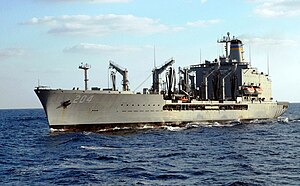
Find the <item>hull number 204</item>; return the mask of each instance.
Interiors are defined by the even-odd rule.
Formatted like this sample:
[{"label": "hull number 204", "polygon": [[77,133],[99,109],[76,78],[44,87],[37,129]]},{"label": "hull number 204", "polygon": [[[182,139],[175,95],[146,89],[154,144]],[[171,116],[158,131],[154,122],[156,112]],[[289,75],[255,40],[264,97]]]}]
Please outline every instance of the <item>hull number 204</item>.
[{"label": "hull number 204", "polygon": [[94,96],[92,95],[93,96],[83,95],[76,95],[76,97],[73,101],[72,103],[90,103],[93,99]]}]

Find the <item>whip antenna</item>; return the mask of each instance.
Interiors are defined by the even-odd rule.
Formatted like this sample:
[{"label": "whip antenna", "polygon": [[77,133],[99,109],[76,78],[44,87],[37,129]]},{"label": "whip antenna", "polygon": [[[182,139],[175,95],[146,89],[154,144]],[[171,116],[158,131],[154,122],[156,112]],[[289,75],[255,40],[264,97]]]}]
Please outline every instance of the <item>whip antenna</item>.
[{"label": "whip antenna", "polygon": [[270,73],[269,70],[269,54],[268,52],[267,59],[267,69],[268,77]]},{"label": "whip antenna", "polygon": [[154,54],[154,60],[153,58],[154,62],[154,68],[156,68],[156,55],[155,44],[154,47],[154,51],[153,56]]}]

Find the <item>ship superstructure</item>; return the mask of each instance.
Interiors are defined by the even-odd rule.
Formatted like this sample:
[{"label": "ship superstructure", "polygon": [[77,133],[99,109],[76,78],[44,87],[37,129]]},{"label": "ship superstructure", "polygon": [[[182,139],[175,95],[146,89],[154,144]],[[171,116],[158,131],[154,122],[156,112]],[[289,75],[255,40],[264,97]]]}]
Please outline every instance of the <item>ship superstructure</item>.
[{"label": "ship superstructure", "polygon": [[[231,39],[229,35],[218,42],[225,43],[226,56],[220,56],[218,60],[210,61],[206,60],[204,64],[194,65],[190,65],[190,71],[195,71],[196,75],[196,86],[192,87],[192,91],[196,93],[200,100],[236,100],[243,101],[247,100],[256,101],[272,101],[271,80],[268,74],[258,71],[258,69],[251,66],[249,62],[245,62],[243,55],[243,44],[241,40],[235,38]],[[230,54],[227,50],[230,45]]]},{"label": "ship superstructure", "polygon": [[[173,65],[176,61],[172,58],[166,61],[162,66],[154,68],[152,72],[153,76],[151,88],[144,88],[142,93],[134,93],[129,90],[128,70],[111,61],[108,63],[111,70],[112,88],[101,89],[96,87],[91,88],[91,90],[87,90],[87,75],[88,65],[82,65],[78,68],[85,70],[85,90],[76,90],[46,89],[38,86],[35,91],[39,98],[46,113],[51,128],[96,128],[120,126],[138,126],[146,124],[151,125],[159,125],[163,124],[178,125],[193,122],[228,122],[238,120],[266,119],[279,117],[288,109],[288,102],[277,102],[272,99],[271,82],[269,75],[259,71],[244,60],[243,52],[243,45],[242,41],[236,38],[231,38],[229,34],[217,42],[225,44],[225,55],[211,61],[178,69],[179,78],[177,83],[176,80],[177,74]],[[123,76],[122,91],[116,90],[116,71]],[[165,82],[160,82],[160,77],[165,73]]]}]

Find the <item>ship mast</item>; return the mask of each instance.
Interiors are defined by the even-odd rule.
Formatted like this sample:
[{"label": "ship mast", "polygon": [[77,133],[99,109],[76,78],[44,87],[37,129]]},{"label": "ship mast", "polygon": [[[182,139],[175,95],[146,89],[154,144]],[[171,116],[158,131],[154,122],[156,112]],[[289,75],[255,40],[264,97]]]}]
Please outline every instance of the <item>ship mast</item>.
[{"label": "ship mast", "polygon": [[228,31],[227,33],[227,37],[224,36],[222,39],[217,41],[219,43],[225,43],[225,49],[226,55],[225,58],[226,56],[226,61],[230,60],[229,59],[229,54],[228,50],[230,41],[231,41],[230,37],[230,33]]},{"label": "ship mast", "polygon": [[79,69],[85,70],[84,71],[84,75],[85,89],[85,90],[89,89],[87,87],[88,78],[87,77],[87,70],[91,68],[91,66],[86,63],[86,64],[81,63],[80,67],[79,65]]}]

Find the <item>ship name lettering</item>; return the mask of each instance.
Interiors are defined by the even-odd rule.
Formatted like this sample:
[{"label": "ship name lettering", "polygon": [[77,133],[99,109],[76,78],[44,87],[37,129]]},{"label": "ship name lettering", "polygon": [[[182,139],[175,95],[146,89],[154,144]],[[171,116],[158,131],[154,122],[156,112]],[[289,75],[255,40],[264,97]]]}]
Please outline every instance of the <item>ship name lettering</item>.
[{"label": "ship name lettering", "polygon": [[82,95],[84,96],[78,95],[76,95],[76,97],[73,101],[73,103],[90,103],[93,99],[94,96],[92,95],[93,96]]}]

